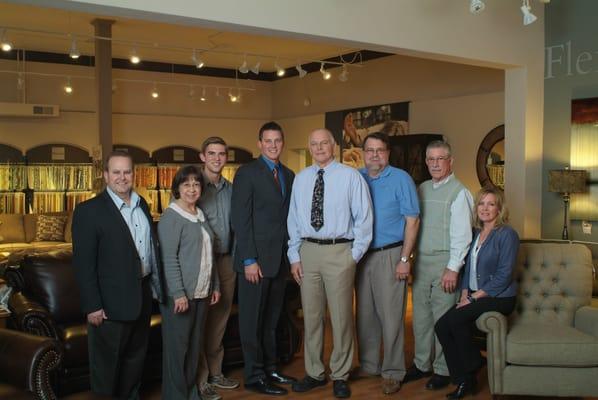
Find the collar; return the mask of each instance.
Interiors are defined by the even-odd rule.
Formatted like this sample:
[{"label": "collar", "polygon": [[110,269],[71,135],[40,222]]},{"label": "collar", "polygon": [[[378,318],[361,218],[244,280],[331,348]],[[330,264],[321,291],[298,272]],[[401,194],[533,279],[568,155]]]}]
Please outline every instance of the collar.
[{"label": "collar", "polygon": [[280,162],[276,163],[275,163],[266,157],[262,155],[259,157],[261,158],[263,162],[265,162],[269,170],[271,171],[276,168],[277,169],[280,171],[281,167],[280,166]]},{"label": "collar", "polygon": [[391,167],[392,166],[388,165],[375,177],[371,177],[368,173],[367,168],[362,168],[360,171],[365,178],[371,181],[390,176],[391,171]]},{"label": "collar", "polygon": [[451,172],[451,174],[442,180],[438,182],[436,182],[432,181],[433,187],[435,189],[447,183],[454,175],[455,174]]},{"label": "collar", "polygon": [[316,174],[321,169],[322,169],[326,172],[327,172],[332,169],[334,169],[337,165],[338,163],[334,158],[333,161],[323,168],[322,168],[317,164],[313,164],[312,166]]},{"label": "collar", "polygon": [[169,208],[170,208],[184,218],[192,222],[205,222],[205,217],[202,211],[197,206],[196,209],[196,215],[194,215],[184,210],[174,202],[171,202],[168,207]]},{"label": "collar", "polygon": [[[127,203],[123,200],[107,186],[106,190],[108,194],[118,209],[120,210],[124,207],[128,207]],[[130,203],[132,208],[133,208],[139,205],[140,199],[139,195],[134,191],[132,189],[130,197]]]},{"label": "collar", "polygon": [[208,177],[205,172],[205,168],[201,170],[205,183],[206,181],[206,185],[210,185],[214,187],[218,190],[219,190],[225,186],[228,182],[221,174],[218,181],[216,184],[212,183]]}]

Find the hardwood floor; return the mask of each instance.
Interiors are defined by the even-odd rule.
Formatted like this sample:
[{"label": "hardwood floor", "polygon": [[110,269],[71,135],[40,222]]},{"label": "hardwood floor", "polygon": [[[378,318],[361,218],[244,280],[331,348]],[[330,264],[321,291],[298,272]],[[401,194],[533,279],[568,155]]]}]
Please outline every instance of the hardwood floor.
[{"label": "hardwood floor", "polygon": [[[383,399],[400,398],[414,400],[432,400],[445,399],[445,394],[453,389],[449,388],[437,392],[424,389],[425,379],[405,384],[398,392],[392,395],[384,395],[381,391],[381,378],[373,377],[349,381],[352,392],[352,399]],[[293,400],[321,400],[334,399],[332,392],[332,385],[330,381],[326,386],[301,394],[291,392],[286,396],[278,398]],[[273,399],[277,397],[259,395],[244,390],[241,384],[241,388],[234,390],[218,390],[225,400],[243,400]],[[413,357],[413,344],[414,340],[411,325],[411,296],[409,296],[406,319],[406,345],[405,349],[407,365],[410,365]],[[287,365],[282,366],[281,371],[289,375],[299,378],[303,377],[304,373],[303,357],[301,352]],[[479,378],[480,386],[477,395],[466,398],[474,400],[491,399],[487,382],[487,372],[485,368],[480,373]],[[330,327],[329,322],[326,328],[325,355],[326,365],[329,359],[331,344]],[[552,397],[504,396],[500,399],[511,400],[543,400],[552,399]],[[140,397],[143,399],[156,400],[160,399],[158,388],[152,388]],[[228,370],[226,374],[242,381],[242,369]],[[598,400],[598,397],[587,397],[583,400]],[[357,365],[356,359],[353,365]],[[555,399],[564,399],[555,397]]]}]

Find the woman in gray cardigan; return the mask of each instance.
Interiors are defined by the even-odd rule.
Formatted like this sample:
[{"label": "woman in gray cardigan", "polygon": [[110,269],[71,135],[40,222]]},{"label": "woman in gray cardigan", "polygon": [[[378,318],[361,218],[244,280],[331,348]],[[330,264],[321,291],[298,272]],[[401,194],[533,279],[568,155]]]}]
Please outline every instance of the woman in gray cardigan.
[{"label": "woman in gray cardigan", "polygon": [[214,261],[212,248],[213,234],[202,211],[195,205],[201,194],[203,176],[195,166],[185,166],[177,172],[172,183],[172,194],[174,199],[162,215],[158,227],[162,261],[164,268],[166,281],[167,299],[165,303],[160,305],[162,317],[163,359],[162,397],[171,400],[179,400],[200,399],[196,381],[200,351],[202,347],[208,305],[217,303],[220,297],[218,282],[218,274],[213,272]]},{"label": "woman in gray cardigan", "polygon": [[458,304],[439,319],[435,326],[436,334],[442,346],[452,380],[457,386],[455,390],[447,395],[447,399],[459,399],[476,391],[476,373],[482,365],[482,359],[478,348],[473,341],[472,330],[476,320],[483,312],[496,311],[508,316],[514,309],[517,284],[513,276],[519,245],[519,238],[516,232],[507,224],[507,213],[502,192],[491,188],[483,188],[478,192],[475,202],[474,225],[475,229],[472,244],[463,269],[464,271],[461,281],[461,294]]}]

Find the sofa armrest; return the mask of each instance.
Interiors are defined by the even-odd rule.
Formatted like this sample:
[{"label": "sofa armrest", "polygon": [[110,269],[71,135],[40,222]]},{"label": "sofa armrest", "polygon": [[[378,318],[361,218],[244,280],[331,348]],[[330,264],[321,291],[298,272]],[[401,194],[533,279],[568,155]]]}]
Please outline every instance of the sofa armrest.
[{"label": "sofa armrest", "polygon": [[46,309],[38,303],[28,298],[21,292],[12,295],[8,305],[18,329],[22,331],[40,336],[45,336],[53,338],[57,338],[57,329],[50,315]]},{"label": "sofa armrest", "polygon": [[10,265],[6,267],[6,268],[4,277],[9,286],[13,288],[15,292],[16,291],[22,291],[25,285],[24,283],[24,279],[22,275],[21,270],[19,265]]},{"label": "sofa armrest", "polygon": [[587,334],[598,338],[598,308],[590,306],[585,306],[580,308],[576,311],[575,316],[574,324],[575,328]]},{"label": "sofa armrest", "polygon": [[508,327],[507,319],[503,314],[493,311],[484,313],[477,319],[476,324],[479,329],[487,334],[487,358],[488,378],[490,390],[492,394],[501,394],[503,391],[503,372],[506,366],[506,338]]},{"label": "sofa armrest", "polygon": [[57,368],[62,359],[62,352],[61,348],[56,340],[28,334],[22,332],[5,329],[0,329],[0,379],[6,383],[33,393],[35,399],[58,399],[51,387],[49,380],[49,373]]}]

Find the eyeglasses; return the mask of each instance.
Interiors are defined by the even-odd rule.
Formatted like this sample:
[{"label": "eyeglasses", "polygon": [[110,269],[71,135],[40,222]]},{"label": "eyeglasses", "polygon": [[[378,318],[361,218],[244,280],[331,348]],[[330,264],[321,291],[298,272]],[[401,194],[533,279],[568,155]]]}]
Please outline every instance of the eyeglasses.
[{"label": "eyeglasses", "polygon": [[372,148],[368,148],[364,150],[365,153],[370,156],[376,154],[383,154],[388,151],[387,150],[387,149],[378,148],[374,149]]},{"label": "eyeglasses", "polygon": [[450,157],[448,156],[443,156],[445,157],[430,158],[426,158],[426,162],[431,163],[433,163],[438,162],[438,163],[450,160]]}]

